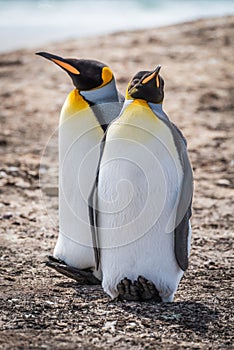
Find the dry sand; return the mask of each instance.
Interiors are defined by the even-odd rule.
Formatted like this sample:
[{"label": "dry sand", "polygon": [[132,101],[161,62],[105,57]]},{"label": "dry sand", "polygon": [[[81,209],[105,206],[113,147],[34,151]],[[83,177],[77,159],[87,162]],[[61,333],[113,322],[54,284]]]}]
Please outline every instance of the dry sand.
[{"label": "dry sand", "polygon": [[99,287],[82,286],[46,268],[43,263],[45,256],[52,253],[58,231],[56,178],[57,172],[56,137],[52,139],[43,160],[42,193],[39,184],[39,166],[45,145],[57,126],[59,111],[66,95],[72,87],[69,78],[54,65],[34,55],[32,50],[22,50],[0,55],[0,74],[1,80],[0,99],[1,105],[0,159],[1,291],[0,349],[197,349],[228,349],[232,348],[233,323],[231,319],[232,297],[233,290],[231,284],[232,270],[233,196],[233,171],[234,167],[233,146],[233,38],[234,16],[199,21],[157,29],[114,34],[95,38],[75,40],[47,45],[37,49],[56,53],[66,57],[81,57],[94,58],[108,63],[116,74],[119,89],[123,92],[130,77],[139,70],[153,68],[158,64],[162,65],[162,74],[166,84],[164,109],[175,123],[181,128],[187,139],[195,177],[195,195],[193,209],[193,243],[189,269],[185,274],[175,298],[175,302],[171,304],[123,303],[111,301]]}]

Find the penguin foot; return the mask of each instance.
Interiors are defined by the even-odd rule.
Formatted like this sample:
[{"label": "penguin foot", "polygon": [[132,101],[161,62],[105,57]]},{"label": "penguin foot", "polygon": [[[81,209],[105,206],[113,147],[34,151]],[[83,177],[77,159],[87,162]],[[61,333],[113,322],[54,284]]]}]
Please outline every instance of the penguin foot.
[{"label": "penguin foot", "polygon": [[66,276],[75,280],[81,284],[96,285],[100,285],[101,283],[93,274],[92,270],[88,269],[80,269],[72,267],[68,265],[64,262],[59,259],[55,258],[52,256],[48,256],[48,260],[45,262],[46,266],[47,266]]},{"label": "penguin foot", "polygon": [[142,276],[139,276],[137,280],[134,283],[138,289],[138,292],[142,301],[151,301],[162,302],[162,300],[157,289],[152,281],[148,280]]},{"label": "penguin foot", "polygon": [[136,283],[131,283],[133,282],[125,277],[117,286],[117,287],[119,294],[118,299],[122,301],[124,300],[131,301],[139,301],[141,300],[138,288],[138,286],[136,286]]}]

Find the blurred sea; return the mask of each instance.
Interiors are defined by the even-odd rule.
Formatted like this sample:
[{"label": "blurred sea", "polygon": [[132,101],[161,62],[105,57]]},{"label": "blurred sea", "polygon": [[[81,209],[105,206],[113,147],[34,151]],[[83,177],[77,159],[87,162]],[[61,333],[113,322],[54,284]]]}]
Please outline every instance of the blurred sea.
[{"label": "blurred sea", "polygon": [[0,51],[7,51],[23,47],[34,47],[45,42],[62,40],[68,38],[75,38],[83,36],[90,36],[122,30],[130,30],[161,26],[171,24],[207,17],[220,16],[234,14],[234,0],[207,0],[203,1],[199,0],[40,0],[0,0]]}]

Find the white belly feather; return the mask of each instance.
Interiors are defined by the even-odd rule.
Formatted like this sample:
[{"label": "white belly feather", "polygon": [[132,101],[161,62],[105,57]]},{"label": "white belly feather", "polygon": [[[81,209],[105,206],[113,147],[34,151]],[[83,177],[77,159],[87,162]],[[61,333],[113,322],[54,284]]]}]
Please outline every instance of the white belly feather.
[{"label": "white belly feather", "polygon": [[142,275],[154,282],[161,296],[164,301],[172,301],[173,297],[183,273],[176,261],[174,251],[174,238],[173,233],[176,209],[179,198],[179,193],[183,174],[180,162],[171,132],[165,124],[144,108],[137,113],[130,105],[127,118],[121,117],[111,125],[108,131],[105,148],[100,169],[98,192],[99,226],[98,233],[102,249],[101,254],[101,266],[103,277],[103,289],[114,298],[118,294],[116,286],[122,278],[127,277],[132,280],[136,280],[138,276]]},{"label": "white belly feather", "polygon": [[69,118],[65,118],[60,125],[59,134],[59,225],[60,227],[58,240],[54,252],[54,256],[59,258],[71,266],[79,268],[87,268],[95,266],[91,232],[89,224],[88,207],[88,198],[95,180],[95,176],[100,153],[99,148],[103,132],[91,110],[87,108]]}]

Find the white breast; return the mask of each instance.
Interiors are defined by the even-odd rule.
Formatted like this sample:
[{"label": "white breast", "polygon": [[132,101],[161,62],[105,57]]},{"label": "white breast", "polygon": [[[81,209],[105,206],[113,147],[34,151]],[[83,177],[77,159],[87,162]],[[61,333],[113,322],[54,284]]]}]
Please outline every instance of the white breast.
[{"label": "white breast", "polygon": [[99,236],[102,249],[101,256],[101,265],[103,276],[103,289],[114,298],[117,294],[116,286],[122,278],[127,277],[134,280],[140,275],[152,280],[155,284],[164,301],[171,301],[182,275],[182,271],[178,266],[175,260],[173,230],[176,210],[183,173],[172,135],[168,127],[153,114],[149,108],[134,108],[130,105],[116,122],[112,124],[108,131],[105,148],[100,169],[98,192],[99,225]]},{"label": "white breast", "polygon": [[58,240],[53,254],[70,265],[79,268],[87,268],[95,266],[88,212],[88,197],[95,179],[96,170],[99,158],[99,147],[103,132],[96,119],[91,109],[87,108],[69,118],[63,118],[59,131],[59,222],[60,228]]}]

